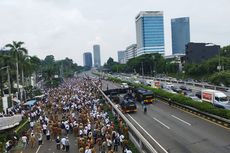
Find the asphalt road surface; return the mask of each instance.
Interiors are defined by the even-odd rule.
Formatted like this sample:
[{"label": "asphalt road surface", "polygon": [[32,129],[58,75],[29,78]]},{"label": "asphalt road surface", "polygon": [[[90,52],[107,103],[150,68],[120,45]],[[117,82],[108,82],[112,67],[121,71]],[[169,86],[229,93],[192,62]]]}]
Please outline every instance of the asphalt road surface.
[{"label": "asphalt road surface", "polygon": [[[137,113],[130,114],[126,114],[127,118],[131,121],[150,142],[156,141],[169,153],[230,153],[230,130],[215,124],[191,114],[183,111],[177,108],[171,107],[167,104],[159,101],[152,104],[148,105],[148,111],[145,115],[140,104],[138,104],[138,109]],[[109,88],[120,87],[108,81],[103,81],[103,84],[108,84]],[[103,85],[104,90],[107,89]]]}]

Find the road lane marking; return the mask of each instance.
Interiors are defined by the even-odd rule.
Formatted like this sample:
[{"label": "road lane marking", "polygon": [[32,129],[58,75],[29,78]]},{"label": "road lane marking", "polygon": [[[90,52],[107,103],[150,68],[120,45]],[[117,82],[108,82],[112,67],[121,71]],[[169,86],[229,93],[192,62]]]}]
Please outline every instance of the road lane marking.
[{"label": "road lane marking", "polygon": [[170,127],[166,125],[162,122],[154,117],[152,117],[153,119],[168,129],[170,129]]},{"label": "road lane marking", "polygon": [[41,146],[40,144],[36,152],[37,153],[39,152]]},{"label": "road lane marking", "polygon": [[165,153],[169,153],[168,152],[162,145],[159,144],[161,143],[159,143],[146,131],[134,118],[129,114],[128,115],[141,129],[155,142]]},{"label": "road lane marking", "polygon": [[183,110],[179,108],[178,109],[186,113],[198,118],[206,121],[213,124],[223,128],[227,130],[230,130],[230,128],[224,126],[216,123],[212,121],[207,119],[200,116],[197,116],[200,114],[197,115],[187,111]]},{"label": "road lane marking", "polygon": [[184,123],[190,126],[191,126],[191,124],[181,119],[180,118],[173,115],[171,115],[171,116]]}]

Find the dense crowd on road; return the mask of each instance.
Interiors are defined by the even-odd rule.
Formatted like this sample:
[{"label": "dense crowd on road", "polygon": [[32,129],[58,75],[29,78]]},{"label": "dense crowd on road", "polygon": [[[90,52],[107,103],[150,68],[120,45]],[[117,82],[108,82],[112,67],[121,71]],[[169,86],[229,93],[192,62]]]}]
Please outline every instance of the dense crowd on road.
[{"label": "dense crowd on road", "polygon": [[[128,128],[122,128],[123,122],[117,116],[116,118],[121,126],[116,131],[113,121],[110,120],[108,113],[104,108],[104,103],[97,89],[92,84],[89,78],[85,77],[79,77],[66,80],[62,85],[57,88],[49,89],[45,90],[45,98],[32,107],[29,112],[25,112],[28,118],[30,126],[29,132],[25,132],[21,138],[25,150],[29,147],[33,148],[39,145],[43,145],[49,141],[56,144],[56,149],[68,152],[72,146],[77,149],[79,153],[94,153],[98,152],[103,153],[107,153],[122,152],[131,153],[128,147],[128,142],[127,138]],[[72,144],[76,142],[69,141],[69,135],[74,135],[78,145]],[[97,80],[94,80],[97,85],[99,84]]]}]

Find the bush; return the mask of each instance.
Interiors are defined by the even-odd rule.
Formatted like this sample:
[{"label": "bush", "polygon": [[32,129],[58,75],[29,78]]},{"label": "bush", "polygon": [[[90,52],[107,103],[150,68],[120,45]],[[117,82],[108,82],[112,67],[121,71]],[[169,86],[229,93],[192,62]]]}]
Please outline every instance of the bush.
[{"label": "bush", "polygon": [[230,119],[230,110],[221,109],[216,107],[209,103],[203,102],[204,103],[200,103],[196,102],[189,98],[182,95],[178,95],[170,93],[167,93],[167,92],[160,89],[154,89],[149,87],[145,87],[146,89],[150,89],[150,90],[154,91],[154,92],[157,96],[169,99],[170,98],[171,100],[181,104],[195,108],[201,111],[205,112],[222,117],[228,119]]},{"label": "bush", "polygon": [[[189,98],[182,95],[180,95],[169,93],[161,89],[156,89],[151,87],[138,84],[133,84],[131,85],[135,88],[142,87],[148,90],[152,90],[154,92],[155,96],[165,99],[165,100],[170,99],[175,102],[179,103],[183,105],[189,106],[201,111],[215,115],[223,118],[230,119],[230,110],[221,109],[216,107],[209,103],[203,102],[204,103],[200,103],[196,102]],[[123,81],[119,79],[110,77],[111,80],[113,80],[118,83],[123,82]]]}]

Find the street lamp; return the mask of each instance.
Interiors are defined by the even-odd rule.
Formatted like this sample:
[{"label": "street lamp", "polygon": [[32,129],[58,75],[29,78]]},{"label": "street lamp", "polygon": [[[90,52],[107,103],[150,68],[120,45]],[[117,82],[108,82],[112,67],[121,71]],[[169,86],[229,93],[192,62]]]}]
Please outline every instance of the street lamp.
[{"label": "street lamp", "polygon": [[155,55],[152,55],[153,63],[154,61],[153,74],[155,78],[156,66],[155,59]]}]

